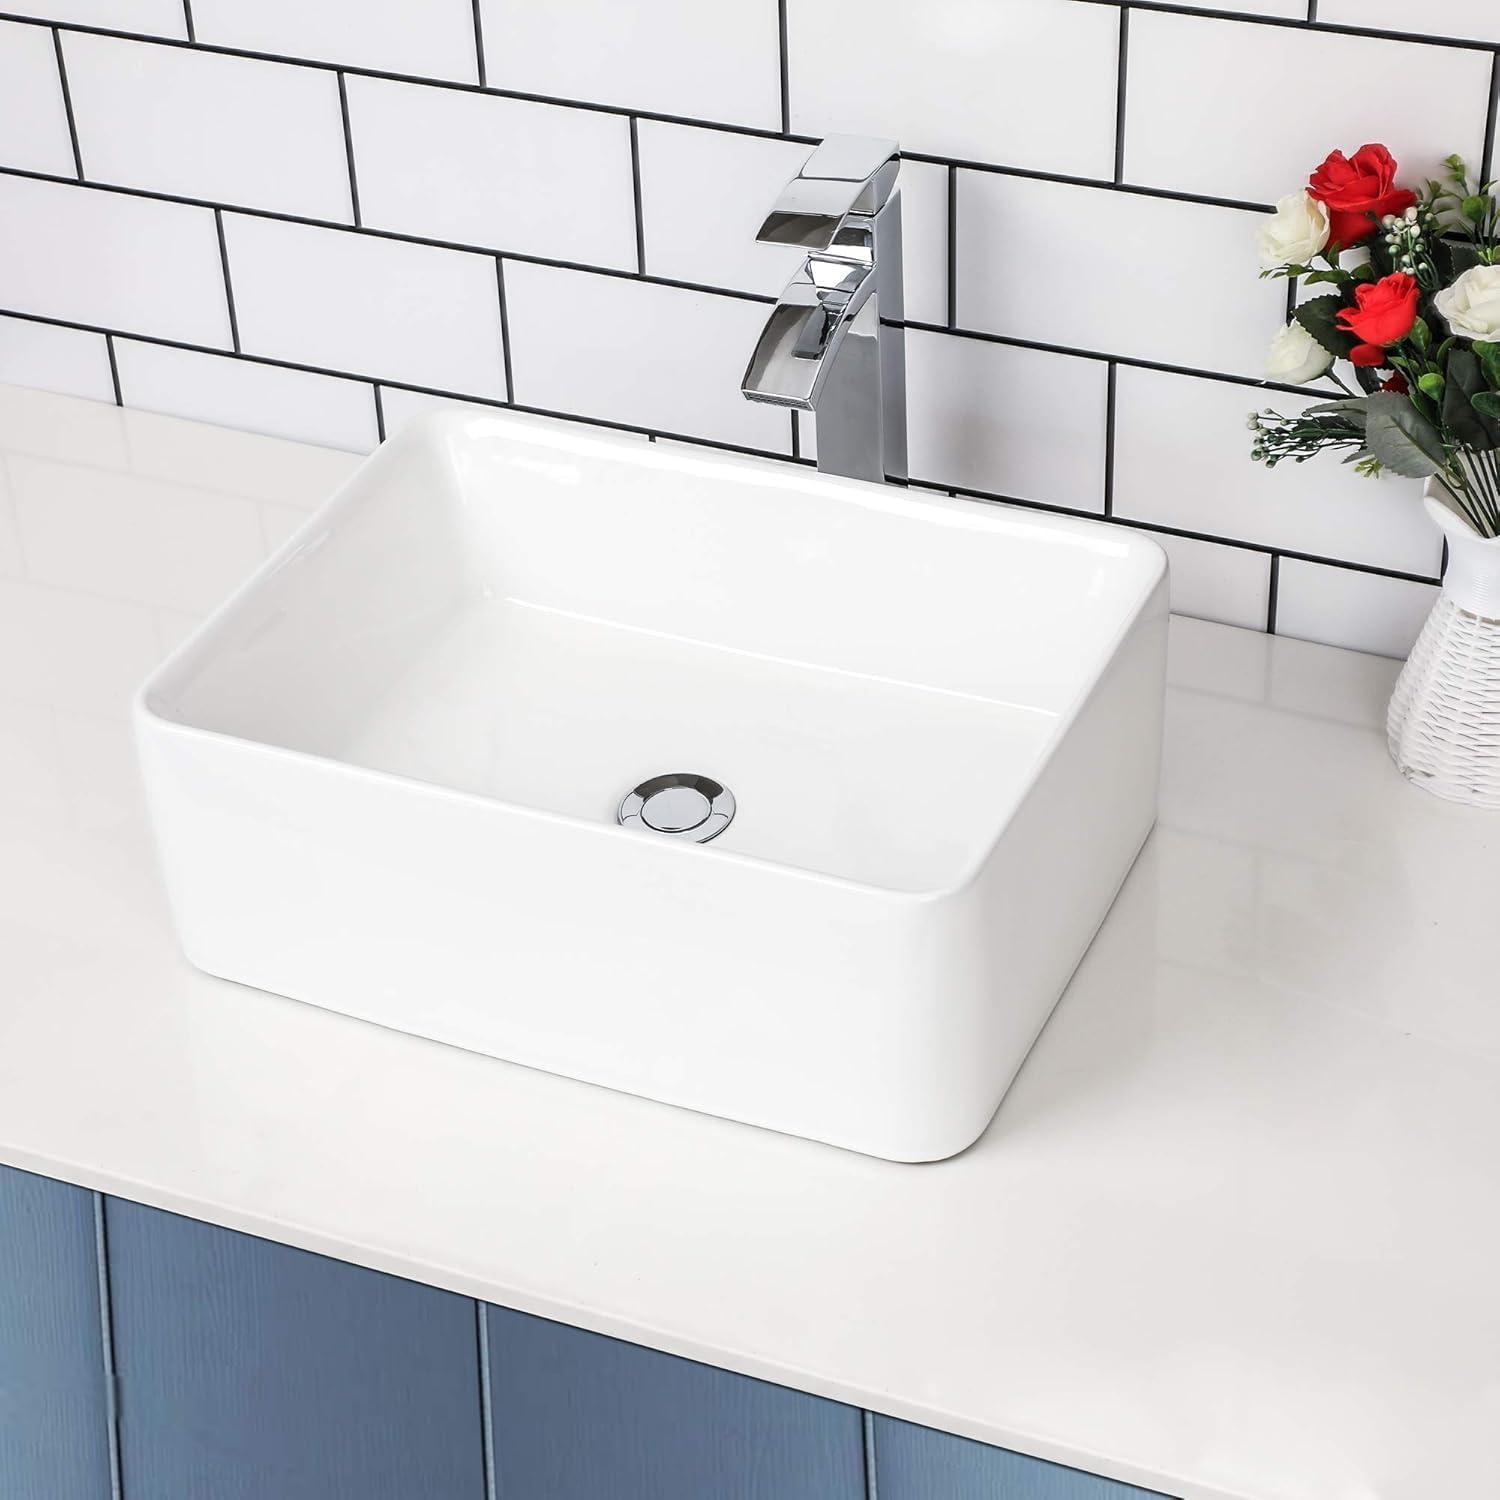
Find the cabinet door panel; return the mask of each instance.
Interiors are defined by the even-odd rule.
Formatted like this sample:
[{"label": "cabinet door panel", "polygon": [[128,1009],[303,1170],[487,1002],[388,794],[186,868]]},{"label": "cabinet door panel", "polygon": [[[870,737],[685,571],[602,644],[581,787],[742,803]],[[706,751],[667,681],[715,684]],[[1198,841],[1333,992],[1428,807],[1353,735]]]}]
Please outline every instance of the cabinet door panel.
[{"label": "cabinet door panel", "polygon": [[846,1500],[865,1500],[861,1415],[857,1409],[526,1315],[491,1306],[487,1313],[497,1495],[522,1500]]},{"label": "cabinet door panel", "polygon": [[66,1497],[70,1500],[108,1500],[110,1489],[107,1389],[100,1310],[92,1193],[10,1168],[0,1167],[0,1495],[11,1497]]},{"label": "cabinet door panel", "polygon": [[892,1419],[877,1417],[875,1421],[875,1473],[880,1500],[1164,1500],[1156,1493],[1091,1474]]},{"label": "cabinet door panel", "polygon": [[476,1305],[466,1298],[116,1199],[107,1201],[107,1223],[120,1409],[121,1467],[125,1496],[154,1500],[483,1500],[484,1488]]}]

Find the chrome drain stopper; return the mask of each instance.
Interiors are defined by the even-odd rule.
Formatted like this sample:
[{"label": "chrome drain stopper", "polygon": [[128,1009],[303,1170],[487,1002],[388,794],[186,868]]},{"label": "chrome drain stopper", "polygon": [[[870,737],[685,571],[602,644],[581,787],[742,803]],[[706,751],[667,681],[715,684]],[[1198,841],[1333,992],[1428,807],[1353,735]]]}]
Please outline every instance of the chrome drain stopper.
[{"label": "chrome drain stopper", "polygon": [[722,832],[734,817],[736,806],[734,796],[721,784],[708,777],[692,773],[669,773],[654,777],[639,784],[623,799],[617,813],[617,822],[624,827],[640,827],[657,834],[698,843],[708,842]]}]

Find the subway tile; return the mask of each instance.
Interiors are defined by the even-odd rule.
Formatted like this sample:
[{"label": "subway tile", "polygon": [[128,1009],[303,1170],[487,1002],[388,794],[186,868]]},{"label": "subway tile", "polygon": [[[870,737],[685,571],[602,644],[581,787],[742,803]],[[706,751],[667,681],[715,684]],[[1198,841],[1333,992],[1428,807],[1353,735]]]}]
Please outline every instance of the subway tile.
[{"label": "subway tile", "polygon": [[186,38],[185,11],[182,0],[5,0],[4,9],[11,14],[32,16],[64,24],[78,24],[163,37]]},{"label": "subway tile", "polygon": [[1303,401],[1243,385],[1123,367],[1117,374],[1115,514],[1173,528],[1435,576],[1440,556],[1440,539],[1419,503],[1420,483],[1390,478],[1366,479],[1331,457],[1302,464],[1286,463],[1271,471],[1250,461],[1246,412],[1271,404],[1289,414],[1301,409]]},{"label": "subway tile", "polygon": [[740,378],[767,316],[764,303],[521,262],[504,265],[516,403],[776,452],[789,452],[790,427],[785,410],[747,402],[740,392]]},{"label": "subway tile", "polygon": [[97,401],[113,402],[114,394],[105,339],[101,334],[27,320],[0,316],[0,383],[22,385]]},{"label": "subway tile", "polygon": [[64,35],[65,58],[86,177],[91,181],[341,222],[352,221],[348,172],[336,78],[325,71],[81,33]]},{"label": "subway tile", "polygon": [[9,465],[17,525],[30,579],[98,596],[189,611],[212,608],[243,580],[262,558],[265,548],[254,503],[244,499],[193,488],[166,486],[153,479],[25,457],[11,457]]},{"label": "subway tile", "polygon": [[913,478],[931,484],[975,489],[1090,512],[1103,511],[1107,372],[1105,363],[920,330],[908,330],[906,341],[910,471]]},{"label": "subway tile", "polygon": [[1500,12],[1491,0],[1429,0],[1426,4],[1414,5],[1411,0],[1319,0],[1318,19],[1326,23],[1357,26],[1418,36],[1433,36],[1500,44]]},{"label": "subway tile", "polygon": [[625,5],[616,0],[571,0],[566,4],[521,0],[480,0],[488,82],[492,87],[775,130],[780,124],[780,65],[777,6],[760,0],[641,0]]},{"label": "subway tile", "polygon": [[230,331],[219,247],[212,210],[50,182],[0,176],[0,220],[9,226],[0,240],[0,306],[16,311],[197,344],[229,348]]},{"label": "subway tile", "polygon": [[1263,631],[1267,621],[1271,559],[1267,553],[1165,533],[1151,533],[1166,552],[1170,563],[1170,606],[1173,613]]},{"label": "subway tile", "polygon": [[[1490,57],[1482,52],[1138,10],[1131,22],[1126,108],[1124,174],[1129,182],[1268,204],[1298,188],[1332,148],[1352,152],[1367,140],[1384,142],[1402,165],[1401,180],[1418,186],[1448,154],[1457,151],[1477,164],[1482,150],[1490,84]],[[1394,99],[1421,99],[1421,109],[1391,110]]]},{"label": "subway tile", "polygon": [[48,28],[0,20],[0,165],[72,178],[76,172],[52,33]]},{"label": "subway tile", "polygon": [[471,0],[256,0],[192,0],[196,40],[219,46],[416,76],[476,82],[479,77]]},{"label": "subway tile", "polygon": [[912,321],[946,324],[948,295],[948,170],[945,165],[903,160],[899,180],[901,195],[905,297],[905,317]]},{"label": "subway tile", "polygon": [[792,130],[815,135],[839,132],[896,137],[905,149],[1042,171],[1108,179],[1113,169],[1119,24],[1117,8],[1068,0],[931,0],[920,6],[904,0],[788,0],[788,34]]},{"label": "subway tile", "polygon": [[0,459],[0,576],[19,577],[25,570],[16,523],[6,463]]},{"label": "subway tile", "polygon": [[1280,565],[1277,614],[1277,633],[1389,657],[1407,657],[1439,593],[1437,586],[1287,558]]},{"label": "subway tile", "polygon": [[358,375],[501,399],[506,397],[495,260],[490,256],[367,237],[348,232],[226,214],[224,225],[242,345],[246,353]]},{"label": "subway tile", "polygon": [[636,265],[635,224],[628,121],[618,115],[384,80],[350,77],[347,88],[362,219],[369,226],[530,255],[633,270]]},{"label": "subway tile", "polygon": [[123,339],[116,341],[116,356],[125,406],[297,441],[359,452],[370,452],[377,443],[373,390],[366,384],[224,356],[210,355]]},{"label": "subway tile", "polygon": [[411,391],[398,387],[380,386],[380,392],[386,437],[392,437],[411,421],[435,411],[452,410],[464,411],[477,415],[488,415],[502,408],[425,392]]},{"label": "subway tile", "polygon": [[1234,209],[978,171],[962,171],[958,177],[957,246],[959,325],[1050,344],[1259,378],[1263,372],[1266,345],[1285,320],[1285,292],[1280,283],[1259,280],[1253,241],[1258,214]]},{"label": "subway tile", "polygon": [[1308,16],[1308,0],[1173,0],[1179,9],[1194,11],[1209,11],[1255,17],[1263,17],[1302,20]]}]

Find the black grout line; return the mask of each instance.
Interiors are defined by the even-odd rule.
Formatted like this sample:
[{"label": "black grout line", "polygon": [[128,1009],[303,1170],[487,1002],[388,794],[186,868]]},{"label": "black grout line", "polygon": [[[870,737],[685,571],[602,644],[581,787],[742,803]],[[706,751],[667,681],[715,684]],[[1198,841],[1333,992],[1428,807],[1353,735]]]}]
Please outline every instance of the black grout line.
[{"label": "black grout line", "polygon": [[1500,99],[1500,49],[1492,57],[1489,98],[1487,110],[1481,169],[1481,182],[1489,181],[1494,168],[1494,155],[1497,115],[1497,103]]},{"label": "black grout line", "polygon": [[947,193],[946,322],[949,329],[957,327],[957,231],[959,175],[957,167],[949,165],[947,169]]},{"label": "black grout line", "polygon": [[1317,22],[1318,4],[1318,0],[1308,0],[1307,20],[1310,24]]},{"label": "black grout line", "polygon": [[1457,38],[1426,33],[1330,22],[1313,18],[1250,15],[1234,10],[1176,4],[1163,0],[1074,0],[1074,2],[1110,7],[1128,4],[1132,9],[1192,18],[1338,35],[1344,35],[1443,47],[1451,49],[1491,51],[1496,43],[1476,38]]},{"label": "black grout line", "polygon": [[476,1338],[479,1382],[481,1445],[485,1486],[485,1500],[498,1500],[492,1403],[492,1376],[486,1303],[476,1298]]},{"label": "black grout line", "polygon": [[375,415],[378,441],[383,443],[387,436],[383,400],[380,382],[372,382],[371,386]]},{"label": "black grout line", "polygon": [[778,0],[779,87],[780,91],[780,127],[783,134],[790,134],[790,86],[787,0]]},{"label": "black grout line", "polygon": [[104,339],[115,403],[119,408],[124,406],[113,335],[106,333]]},{"label": "black grout line", "polygon": [[60,30],[54,26],[52,34],[60,87],[77,179],[80,183],[85,181],[79,140],[63,49]]},{"label": "black grout line", "polygon": [[516,395],[512,366],[511,341],[504,273],[504,259],[497,254],[495,261],[496,286],[499,311],[503,366],[508,401],[514,404]]},{"label": "black grout line", "polygon": [[481,0],[472,0],[472,18],[476,57],[476,74],[479,88],[487,88],[487,69],[485,56],[481,10]]},{"label": "black grout line", "polygon": [[1103,515],[1111,518],[1113,514],[1116,458],[1117,364],[1111,360],[1107,367],[1106,392],[1104,467],[1103,490]]},{"label": "black grout line", "polygon": [[1277,632],[1277,616],[1279,597],[1279,581],[1281,554],[1273,552],[1270,557],[1266,624],[1265,632],[1274,636]]},{"label": "black grout line", "polygon": [[1113,183],[1117,185],[1124,183],[1125,147],[1125,130],[1127,99],[1128,49],[1131,10],[1128,3],[1120,7],[1119,21]]},{"label": "black grout line", "polygon": [[107,1442],[112,1500],[123,1500],[119,1422],[118,1373],[116,1358],[105,1196],[95,1191],[91,1195],[93,1212],[97,1287],[99,1306],[101,1350],[106,1397]]},{"label": "black grout line", "polygon": [[196,41],[195,27],[190,0],[182,0],[185,25],[187,40],[191,43]]},{"label": "black grout line", "polygon": [[641,166],[638,121],[634,115],[629,118],[629,138],[632,180],[635,241],[638,275],[646,274],[646,264]]},{"label": "black grout line", "polygon": [[237,354],[242,353],[230,268],[222,210],[214,209],[214,215],[221,261],[233,352]]},{"label": "black grout line", "polygon": [[353,225],[357,228],[362,227],[361,214],[345,74],[341,71],[336,74],[346,158]]}]

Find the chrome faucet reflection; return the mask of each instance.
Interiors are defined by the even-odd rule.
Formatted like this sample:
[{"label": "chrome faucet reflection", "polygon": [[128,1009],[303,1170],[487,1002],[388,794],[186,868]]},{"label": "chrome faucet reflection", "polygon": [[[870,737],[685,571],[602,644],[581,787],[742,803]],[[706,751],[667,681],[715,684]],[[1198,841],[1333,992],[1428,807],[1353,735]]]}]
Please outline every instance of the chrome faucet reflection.
[{"label": "chrome faucet reflection", "polygon": [[766,217],[757,237],[763,243],[793,245],[808,251],[806,261],[788,283],[771,313],[746,370],[741,389],[748,399],[815,413],[818,468],[823,471],[877,482],[907,479],[901,232],[898,147],[894,141],[833,135],[816,148]]}]

